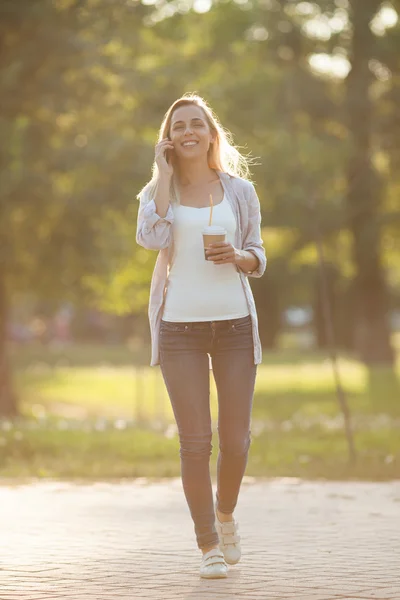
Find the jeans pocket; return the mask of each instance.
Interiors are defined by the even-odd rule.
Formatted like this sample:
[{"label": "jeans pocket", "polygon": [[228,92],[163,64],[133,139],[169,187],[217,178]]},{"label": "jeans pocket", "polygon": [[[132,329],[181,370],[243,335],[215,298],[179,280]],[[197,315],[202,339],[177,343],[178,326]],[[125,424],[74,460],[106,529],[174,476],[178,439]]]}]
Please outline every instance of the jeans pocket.
[{"label": "jeans pocket", "polygon": [[233,320],[232,323],[232,331],[242,332],[244,333],[253,331],[252,330],[252,321],[250,316],[249,316],[242,318]]},{"label": "jeans pocket", "polygon": [[173,333],[177,333],[184,332],[189,330],[189,324],[182,322],[183,323],[178,322],[174,322],[162,321],[161,320],[160,333],[166,332],[165,333],[171,332]]}]

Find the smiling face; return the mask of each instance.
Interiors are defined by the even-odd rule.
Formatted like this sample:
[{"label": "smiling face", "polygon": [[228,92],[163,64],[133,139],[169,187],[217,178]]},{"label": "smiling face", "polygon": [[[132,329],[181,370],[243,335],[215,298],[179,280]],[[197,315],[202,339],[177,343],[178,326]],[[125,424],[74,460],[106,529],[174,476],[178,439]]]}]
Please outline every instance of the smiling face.
[{"label": "smiling face", "polygon": [[202,156],[207,156],[210,145],[214,138],[209,126],[204,112],[199,106],[193,105],[184,105],[176,109],[172,116],[169,136],[174,145],[176,157],[182,160],[190,160],[194,158],[198,159]]}]

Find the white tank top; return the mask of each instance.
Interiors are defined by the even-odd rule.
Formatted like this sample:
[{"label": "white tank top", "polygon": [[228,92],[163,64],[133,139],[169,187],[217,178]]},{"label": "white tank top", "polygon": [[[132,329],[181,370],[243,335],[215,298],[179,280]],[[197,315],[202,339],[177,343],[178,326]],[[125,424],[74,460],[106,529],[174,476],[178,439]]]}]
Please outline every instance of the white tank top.
[{"label": "white tank top", "polygon": [[[223,320],[243,317],[250,314],[239,274],[234,264],[216,265],[204,258],[202,230],[208,223],[210,208],[198,208],[173,205],[174,217],[173,229],[174,243],[174,250],[168,277],[167,290],[162,320],[173,322],[194,322]],[[224,227],[227,231],[226,240],[234,244],[236,225],[236,220],[228,200],[224,196],[223,201],[213,208],[213,224]]]}]

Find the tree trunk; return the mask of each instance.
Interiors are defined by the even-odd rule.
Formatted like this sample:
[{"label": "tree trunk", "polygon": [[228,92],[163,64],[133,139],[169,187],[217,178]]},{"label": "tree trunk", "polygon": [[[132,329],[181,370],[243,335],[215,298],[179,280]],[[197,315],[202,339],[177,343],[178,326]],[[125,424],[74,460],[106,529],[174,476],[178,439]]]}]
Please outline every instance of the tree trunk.
[{"label": "tree trunk", "polygon": [[[317,349],[325,349],[329,347],[329,343],[324,314],[324,299],[321,288],[320,274],[317,274],[314,290],[314,309],[313,324],[316,340]],[[337,285],[338,274],[334,266],[330,264],[325,264],[326,290],[330,303],[336,342],[337,340],[337,293],[336,289]]]},{"label": "tree trunk", "polygon": [[12,417],[18,415],[17,403],[16,396],[12,384],[12,380],[10,367],[7,354],[7,297],[5,280],[0,270],[0,417]]},{"label": "tree trunk", "polygon": [[371,73],[369,69],[369,62],[372,58],[374,40],[369,24],[380,5],[380,0],[350,0],[350,14],[353,28],[351,68],[347,81],[347,105],[352,146],[352,153],[349,164],[347,203],[349,224],[353,237],[353,256],[357,272],[355,284],[356,317],[356,339],[361,358],[367,364],[372,366],[380,364],[393,365],[394,355],[390,342],[390,333],[388,321],[388,296],[380,252],[380,231],[378,221],[379,205],[381,186],[371,161],[372,135],[372,104],[370,96]]},{"label": "tree trunk", "polygon": [[355,282],[352,280],[343,285],[337,299],[337,337],[338,347],[349,352],[355,352],[357,349],[355,343],[355,328],[354,323],[356,316],[357,310],[354,299],[355,291]]},{"label": "tree trunk", "polygon": [[279,334],[281,330],[282,326],[280,310],[278,286],[280,282],[274,281],[272,273],[267,273],[262,279],[255,279],[251,282],[253,291],[258,309],[258,314],[260,338],[263,348],[271,350],[277,348]]}]

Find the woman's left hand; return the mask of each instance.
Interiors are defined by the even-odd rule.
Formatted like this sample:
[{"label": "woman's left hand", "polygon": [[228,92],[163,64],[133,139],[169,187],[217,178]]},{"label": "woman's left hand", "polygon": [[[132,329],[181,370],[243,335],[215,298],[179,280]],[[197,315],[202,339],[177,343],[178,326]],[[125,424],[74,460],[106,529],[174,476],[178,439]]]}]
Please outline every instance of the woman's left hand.
[{"label": "woman's left hand", "polygon": [[227,242],[216,242],[207,247],[206,252],[207,260],[211,261],[217,265],[227,264],[231,263],[236,264],[237,257],[239,256],[239,251],[231,244]]}]

